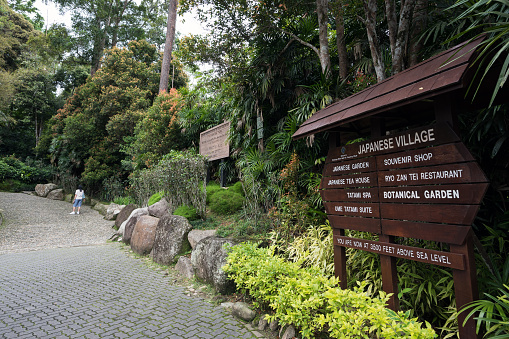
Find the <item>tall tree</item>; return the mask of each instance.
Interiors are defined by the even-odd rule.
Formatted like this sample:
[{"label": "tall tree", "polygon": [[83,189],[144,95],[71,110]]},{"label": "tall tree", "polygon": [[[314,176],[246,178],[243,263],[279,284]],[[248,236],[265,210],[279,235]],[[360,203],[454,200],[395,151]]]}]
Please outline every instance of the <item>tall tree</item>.
[{"label": "tall tree", "polygon": [[17,13],[10,8],[5,0],[0,0],[0,68],[9,71],[14,71],[19,67],[22,59],[20,57],[24,49],[26,44],[30,38],[41,33],[34,30],[33,25],[22,15]]},{"label": "tall tree", "polygon": [[166,38],[161,69],[161,74],[159,88],[159,92],[167,92],[168,90],[170,67],[172,56],[173,45],[175,37],[176,22],[177,14],[177,4],[178,0],[170,0],[169,3],[167,26]]},{"label": "tall tree", "polygon": [[364,8],[365,16],[362,20],[366,28],[367,35],[372,58],[373,64],[378,82],[385,80],[385,69],[383,61],[382,54],[380,47],[379,38],[377,32],[377,12],[378,8],[377,4],[377,0],[364,0],[362,1]]},{"label": "tall tree", "polygon": [[19,121],[32,125],[33,133],[34,146],[38,145],[45,122],[50,119],[52,115],[56,113],[57,108],[55,95],[56,89],[53,79],[53,75],[43,66],[39,67],[32,67],[22,68],[16,72],[17,77],[19,82],[16,91],[11,107],[13,116]]},{"label": "tall tree", "polygon": [[160,23],[156,18],[160,15],[159,10],[162,0],[144,0],[139,3],[133,0],[55,0],[62,10],[69,10],[73,12],[73,28],[75,36],[75,46],[74,51],[87,60],[91,65],[91,76],[100,68],[104,50],[119,45],[125,46],[129,41],[146,38],[144,25],[148,24],[147,31],[153,32],[150,28],[150,22]]},{"label": "tall tree", "polygon": [[321,67],[322,67],[322,73],[326,73],[331,72],[331,65],[329,48],[328,35],[328,0],[316,0],[316,9],[318,21],[319,35],[319,43],[320,47],[318,55],[319,55]]},{"label": "tall tree", "polygon": [[[54,153],[58,152],[59,164],[63,166],[69,166],[75,175],[82,175],[83,180],[94,187],[99,187],[104,179],[122,172],[121,161],[125,155],[120,150],[129,143],[125,138],[133,135],[137,123],[142,118],[157,96],[160,64],[160,55],[155,46],[143,41],[130,41],[127,48],[114,48],[106,51],[103,65],[93,77],[88,77],[87,82],[75,90],[64,106],[52,120],[52,143],[61,147],[52,147]],[[176,82],[178,87],[186,85],[186,79],[180,66],[176,64]],[[73,160],[65,162],[65,158]]]},{"label": "tall tree", "polygon": [[398,18],[396,8],[396,4],[394,0],[385,0],[385,9],[388,26],[392,61],[392,74],[396,74],[404,69],[404,58],[408,41],[412,16],[411,15],[413,8],[415,4],[415,0],[411,0],[401,1],[399,16],[399,21]]},{"label": "tall tree", "polygon": [[8,0],[9,6],[16,12],[23,15],[25,19],[32,23],[36,30],[42,30],[44,23],[44,19],[35,6],[34,7],[35,0]]},{"label": "tall tree", "polygon": [[333,14],[336,27],[336,43],[338,55],[338,59],[339,73],[341,79],[346,79],[348,75],[349,62],[348,57],[346,45],[345,31],[344,16],[344,5],[342,0],[335,0],[330,2],[331,13]]}]

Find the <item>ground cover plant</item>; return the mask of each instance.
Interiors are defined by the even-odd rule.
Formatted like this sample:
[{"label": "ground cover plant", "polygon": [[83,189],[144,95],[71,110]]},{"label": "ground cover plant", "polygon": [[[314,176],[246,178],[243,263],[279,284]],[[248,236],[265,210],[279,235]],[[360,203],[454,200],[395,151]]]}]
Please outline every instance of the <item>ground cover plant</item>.
[{"label": "ground cover plant", "polygon": [[281,324],[292,324],[297,327],[304,338],[311,338],[322,332],[327,332],[333,338],[361,337],[366,338],[433,338],[437,336],[429,323],[423,324],[410,317],[408,313],[394,312],[386,308],[388,296],[382,292],[377,296],[371,297],[365,293],[365,283],[359,282],[358,286],[352,290],[340,290],[337,278],[323,276],[319,270],[312,267],[303,268],[297,263],[288,262],[274,253],[274,247],[260,248],[258,243],[244,243],[231,248],[226,264],[223,268],[235,282],[237,287],[253,297],[257,306],[271,312],[269,320],[277,319]]}]

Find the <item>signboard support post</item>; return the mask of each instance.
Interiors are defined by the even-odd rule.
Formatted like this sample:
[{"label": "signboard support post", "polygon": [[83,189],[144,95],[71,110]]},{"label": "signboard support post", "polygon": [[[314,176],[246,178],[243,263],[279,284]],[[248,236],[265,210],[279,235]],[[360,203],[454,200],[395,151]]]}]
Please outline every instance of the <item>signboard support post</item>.
[{"label": "signboard support post", "polygon": [[210,182],[211,178],[211,171],[210,166],[211,165],[207,164],[207,169],[206,180],[206,184],[208,184]]},{"label": "signboard support post", "polygon": [[[473,232],[471,226],[464,226],[469,228],[464,244],[460,245],[450,244],[450,252],[453,253],[463,254],[465,257],[465,269],[461,270],[453,269],[453,275],[455,291],[456,305],[458,311],[467,304],[478,299],[478,290],[474,252]],[[447,122],[456,133],[457,131],[457,115],[454,108],[453,101],[449,93],[435,98],[435,116],[437,121]],[[476,333],[476,325],[475,321],[472,317],[463,325],[467,313],[458,314],[458,322],[460,338],[465,339],[476,339],[480,337]]]},{"label": "signboard support post", "polygon": [[[399,311],[398,284],[397,269],[396,262],[396,258],[391,256],[385,255],[380,255],[381,268],[383,289],[386,293],[391,293],[392,295],[388,302],[388,306],[391,310],[395,311]],[[379,242],[394,243],[394,237],[386,235],[379,235]]]},{"label": "signboard support post", "polygon": [[[478,289],[474,256],[474,247],[473,236],[471,227],[467,225],[470,229],[463,245],[450,245],[450,252],[453,253],[465,254],[465,270],[453,270],[453,275],[455,291],[456,305],[458,311],[467,304],[478,299]],[[476,321],[471,317],[463,327],[463,325],[465,318],[468,313],[464,312],[458,315],[458,321],[460,338],[465,339],[474,339],[481,338],[476,333]]]},{"label": "signboard support post", "polygon": [[220,168],[220,187],[226,187],[224,165],[224,159],[221,159]]},{"label": "signboard support post", "polygon": [[[341,289],[347,289],[347,277],[346,260],[347,262],[346,253],[346,247],[334,246],[334,262],[335,276],[339,278],[340,282],[339,282]],[[340,145],[340,132],[331,131],[329,137],[329,150],[334,149]],[[339,229],[338,231],[341,236],[345,235],[344,229]]]},{"label": "signboard support post", "polygon": [[[387,294],[392,294],[388,302],[389,308],[395,311],[399,311],[398,284],[396,258],[391,256],[384,255],[380,255],[381,269],[383,285],[383,289]],[[380,117],[371,117],[371,134],[372,138],[382,137],[386,133],[385,120]],[[394,236],[379,234],[379,242],[394,243]]]},{"label": "signboard support post", "polygon": [[[334,246],[334,262],[335,276],[339,278],[340,282],[339,282],[341,289],[347,289],[347,277],[346,260],[347,262],[346,253],[346,248],[339,246]],[[342,229],[337,232],[342,236],[344,236],[344,230]]]}]

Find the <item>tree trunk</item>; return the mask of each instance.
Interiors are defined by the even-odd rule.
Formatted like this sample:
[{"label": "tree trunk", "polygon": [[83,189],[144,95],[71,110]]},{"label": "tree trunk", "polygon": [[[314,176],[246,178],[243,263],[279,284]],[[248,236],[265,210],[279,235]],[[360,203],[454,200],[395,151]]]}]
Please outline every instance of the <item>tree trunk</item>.
[{"label": "tree trunk", "polygon": [[396,41],[392,63],[392,75],[401,72],[405,67],[404,62],[405,58],[405,53],[408,43],[408,37],[410,28],[411,20],[411,11],[414,5],[414,0],[407,0],[402,3],[402,6],[400,12],[400,16]]},{"label": "tree trunk", "polygon": [[423,44],[419,39],[426,26],[426,12],[428,5],[428,0],[417,0],[413,11],[412,24],[413,22],[412,29],[410,33],[410,37],[408,51],[408,63],[410,67],[416,65],[419,61],[419,55],[422,49]]},{"label": "tree trunk", "polygon": [[168,91],[169,74],[170,70],[171,58],[172,50],[175,34],[176,25],[177,9],[177,0],[170,0],[169,8],[168,13],[167,28],[165,44],[161,69],[161,74],[159,88],[159,92]]},{"label": "tree trunk", "polygon": [[384,66],[379,44],[378,38],[376,32],[376,24],[377,0],[363,0],[364,9],[366,17],[364,21],[366,27],[368,39],[374,67],[377,78],[377,82],[382,82],[385,78]]},{"label": "tree trunk", "polygon": [[339,74],[341,79],[346,79],[348,75],[349,62],[346,47],[345,39],[344,18],[344,14],[343,9],[341,4],[338,0],[334,5],[334,15],[336,27],[336,41],[338,53],[339,65]]},{"label": "tree trunk", "polygon": [[97,70],[101,67],[101,61],[106,44],[107,35],[107,31],[110,25],[110,18],[108,18],[104,25],[103,29],[101,31],[101,25],[100,21],[97,26],[98,26],[98,32],[101,32],[98,38],[98,41],[95,42],[92,59],[91,76],[93,76]]},{"label": "tree trunk", "polygon": [[112,39],[111,48],[116,47],[118,40],[118,33],[120,22],[127,7],[127,5],[132,1],[130,0],[125,0],[123,4],[122,9],[118,15],[117,15],[115,20],[114,27],[112,35]]},{"label": "tree trunk", "polygon": [[386,15],[389,34],[389,38],[391,53],[391,57],[393,61],[394,59],[395,52],[396,46],[396,42],[398,31],[398,25],[395,5],[393,0],[385,0],[385,15]]},{"label": "tree trunk", "polygon": [[39,131],[38,120],[37,113],[34,109],[35,125],[35,146],[37,146],[39,142],[39,135],[40,137]]},{"label": "tree trunk", "polygon": [[329,73],[331,69],[331,65],[329,48],[328,43],[328,32],[327,28],[328,20],[328,0],[316,0],[317,13],[318,17],[319,32],[319,36],[320,50],[319,55],[322,71],[322,73]]}]

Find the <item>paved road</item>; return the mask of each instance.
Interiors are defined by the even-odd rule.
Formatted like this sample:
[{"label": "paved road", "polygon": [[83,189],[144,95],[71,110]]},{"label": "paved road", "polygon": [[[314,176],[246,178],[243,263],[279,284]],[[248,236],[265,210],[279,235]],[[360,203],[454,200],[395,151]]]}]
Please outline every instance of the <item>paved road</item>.
[{"label": "paved road", "polygon": [[[255,338],[262,336],[257,332],[252,332],[244,324],[233,317],[223,309],[195,296],[189,296],[186,288],[174,284],[174,275],[150,268],[143,260],[134,258],[115,243],[106,244],[105,238],[101,245],[77,246],[76,242],[64,242],[61,246],[53,239],[45,250],[40,246],[27,246],[22,240],[23,251],[13,248],[12,237],[19,239],[20,234],[12,230],[17,227],[12,221],[13,215],[12,209],[7,215],[8,237],[5,227],[0,228],[0,248],[3,252],[0,256],[0,338]],[[65,238],[70,236],[65,226],[60,224],[53,227],[40,227],[44,222],[38,223],[30,217],[13,219],[25,221],[17,225],[23,230],[27,223],[39,226],[38,239],[45,238],[51,232],[52,239]],[[3,192],[0,196],[0,208],[5,209],[5,199],[11,197]],[[28,197],[33,209],[40,202],[46,205],[47,199],[33,200]],[[97,212],[90,210],[76,217],[84,219]],[[24,197],[16,196],[11,202],[18,199],[22,203]],[[54,209],[48,209],[49,213],[54,213]],[[71,205],[66,203],[65,210]],[[18,212],[23,214],[23,207]]]}]

